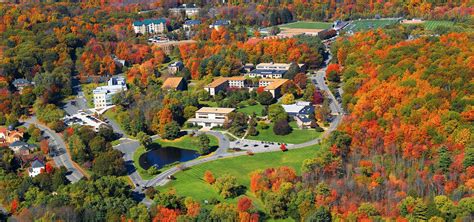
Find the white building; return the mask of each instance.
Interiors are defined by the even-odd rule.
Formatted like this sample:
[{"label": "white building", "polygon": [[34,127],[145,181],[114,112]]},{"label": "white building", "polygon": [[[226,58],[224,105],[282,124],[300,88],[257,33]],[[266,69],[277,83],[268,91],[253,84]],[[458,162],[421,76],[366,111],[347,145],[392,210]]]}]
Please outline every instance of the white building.
[{"label": "white building", "polygon": [[189,122],[203,127],[210,128],[219,126],[223,126],[224,123],[227,119],[227,115],[235,110],[234,108],[224,108],[208,107],[204,107],[195,112],[195,118],[192,118],[187,121]]},{"label": "white building", "polygon": [[197,16],[199,12],[200,8],[198,7],[194,4],[183,4],[179,6],[174,8],[170,8],[169,11],[171,14],[178,15],[182,12],[184,12],[188,18],[189,17]]},{"label": "white building", "polygon": [[[256,69],[265,70],[281,70],[288,71],[291,65],[291,63],[275,63],[272,62],[268,63],[261,63],[256,66]],[[299,64],[297,65],[301,68],[305,65],[303,64]]]},{"label": "white building", "polygon": [[112,98],[113,95],[122,91],[126,91],[128,89],[127,88],[124,77],[113,77],[108,81],[108,85],[106,86],[97,87],[93,92],[94,101],[94,105],[96,109],[105,108],[105,107],[113,105]]},{"label": "white building", "polygon": [[71,116],[67,116],[63,119],[65,124],[69,126],[71,126],[75,124],[83,126],[89,126],[95,130],[97,133],[102,126],[108,126],[108,124],[97,118],[91,115],[84,112],[79,112]]},{"label": "white building", "polygon": [[38,175],[44,170],[45,170],[45,166],[41,161],[35,160],[31,165],[31,166],[28,172],[30,177],[34,177]]},{"label": "white building", "polygon": [[228,26],[232,23],[228,20],[218,20],[216,21],[209,26],[209,28],[213,28],[217,30],[218,30],[222,27]]},{"label": "white building", "polygon": [[133,24],[134,31],[137,35],[139,33],[143,34],[152,33],[150,34],[158,33],[162,33],[165,31],[166,27],[166,19],[162,18],[160,19],[146,19],[142,21],[134,21]]}]

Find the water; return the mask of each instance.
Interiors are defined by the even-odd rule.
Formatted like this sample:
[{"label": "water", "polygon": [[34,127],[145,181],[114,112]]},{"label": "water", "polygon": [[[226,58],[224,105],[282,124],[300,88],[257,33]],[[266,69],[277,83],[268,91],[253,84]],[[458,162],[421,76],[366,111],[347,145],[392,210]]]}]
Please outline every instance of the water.
[{"label": "water", "polygon": [[147,169],[155,164],[159,169],[169,164],[177,162],[185,162],[196,158],[200,156],[196,151],[192,150],[183,149],[174,147],[160,147],[162,148],[155,149],[147,152],[143,154],[139,157],[139,163],[142,168]]}]

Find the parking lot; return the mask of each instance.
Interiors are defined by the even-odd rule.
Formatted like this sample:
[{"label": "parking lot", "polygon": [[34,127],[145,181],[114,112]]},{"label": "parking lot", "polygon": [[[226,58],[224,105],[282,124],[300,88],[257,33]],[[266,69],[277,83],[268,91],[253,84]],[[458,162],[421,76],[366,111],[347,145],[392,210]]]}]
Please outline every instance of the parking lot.
[{"label": "parking lot", "polygon": [[[261,152],[271,150],[276,150],[280,149],[281,143],[265,141],[259,141],[243,139],[244,140],[239,140],[230,142],[230,148],[237,149],[246,150],[254,152]],[[284,144],[287,145],[288,147],[288,144]]]}]

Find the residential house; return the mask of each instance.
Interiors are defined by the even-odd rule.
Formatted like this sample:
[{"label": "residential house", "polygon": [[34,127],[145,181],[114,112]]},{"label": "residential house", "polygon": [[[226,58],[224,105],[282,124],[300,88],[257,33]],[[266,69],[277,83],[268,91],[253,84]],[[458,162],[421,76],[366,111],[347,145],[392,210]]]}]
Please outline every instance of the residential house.
[{"label": "residential house", "polygon": [[174,62],[168,65],[168,72],[171,74],[175,74],[180,71],[184,68],[184,64],[180,61],[175,61],[177,62]]},{"label": "residential house", "polygon": [[127,89],[126,83],[124,78],[122,77],[113,77],[108,80],[107,86],[100,86],[93,90],[94,104],[95,108],[98,109],[105,108],[105,107],[113,105],[112,98],[113,95],[123,91],[126,91]]},{"label": "residential house", "polygon": [[12,130],[2,127],[0,129],[0,146],[7,146],[12,143],[22,140],[23,136],[23,132],[16,130]]},{"label": "residential house", "polygon": [[29,155],[30,151],[33,151],[35,147],[34,146],[20,140],[21,141],[16,141],[10,144],[9,147],[15,154],[28,155]]},{"label": "residential house", "polygon": [[187,121],[189,122],[203,127],[210,128],[215,127],[222,126],[227,119],[228,114],[234,111],[236,109],[232,108],[224,108],[208,107],[204,107],[198,110],[197,110],[195,114],[195,118],[192,118]]},{"label": "residential house", "polygon": [[213,28],[217,30],[218,30],[222,27],[228,26],[232,23],[228,20],[218,20],[216,21],[209,26],[209,28]]},{"label": "residential house", "polygon": [[142,34],[149,34],[162,33],[165,31],[166,27],[167,20],[163,18],[159,19],[146,19],[142,21],[134,21],[133,24],[134,31],[137,35],[139,33]]},{"label": "residential house", "polygon": [[305,102],[299,101],[294,104],[286,105],[282,105],[282,106],[287,114],[295,119],[297,123],[300,128],[306,128],[310,126],[311,124],[312,119],[310,119],[310,116],[315,113],[314,112],[315,110],[313,105],[309,102]]},{"label": "residential house", "polygon": [[183,77],[169,77],[164,81],[162,86],[161,88],[165,90],[182,90],[180,91],[186,90],[187,86],[186,87],[186,82]]},{"label": "residential house", "polygon": [[21,94],[24,88],[32,85],[32,83],[26,79],[22,78],[18,78],[20,79],[15,79],[12,84],[16,89],[20,91]]},{"label": "residential house", "polygon": [[200,8],[195,5],[197,4],[183,4],[179,6],[174,8],[170,8],[169,11],[172,14],[176,16],[183,12],[185,13],[187,17],[190,17],[197,16],[199,13]]},{"label": "residential house", "polygon": [[29,176],[31,177],[35,177],[45,170],[45,164],[38,160],[34,160],[36,161],[33,161],[29,170]]},{"label": "residential house", "polygon": [[222,77],[218,78],[209,84],[204,87],[204,88],[211,96],[215,96],[220,91],[226,90],[229,88],[244,88],[248,87],[247,82],[245,77],[241,76],[236,76],[232,77]]},{"label": "residential house", "polygon": [[199,20],[188,20],[184,22],[183,27],[185,30],[189,30],[193,29],[193,27],[199,26],[201,23],[201,21]]}]

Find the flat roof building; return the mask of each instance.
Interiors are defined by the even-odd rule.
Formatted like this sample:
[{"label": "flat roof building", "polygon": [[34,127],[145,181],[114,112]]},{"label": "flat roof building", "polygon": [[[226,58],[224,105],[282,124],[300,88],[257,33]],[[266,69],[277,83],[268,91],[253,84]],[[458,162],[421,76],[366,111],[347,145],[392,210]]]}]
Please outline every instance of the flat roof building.
[{"label": "flat roof building", "polygon": [[105,107],[113,105],[112,98],[113,95],[123,91],[127,91],[127,85],[126,87],[125,79],[122,77],[113,77],[108,80],[107,86],[100,86],[93,90],[94,104],[95,108],[98,109],[105,108]]},{"label": "flat roof building", "polygon": [[195,112],[195,118],[192,118],[187,121],[196,125],[208,128],[223,126],[224,123],[227,119],[227,115],[235,110],[234,108],[229,108],[209,107],[203,107]]},{"label": "flat roof building", "polygon": [[142,21],[134,21],[133,24],[134,31],[137,35],[138,33],[142,34],[146,34],[151,33],[151,34],[158,33],[162,33],[165,31],[166,25],[167,20],[165,18],[162,18],[158,19],[146,19]]}]

